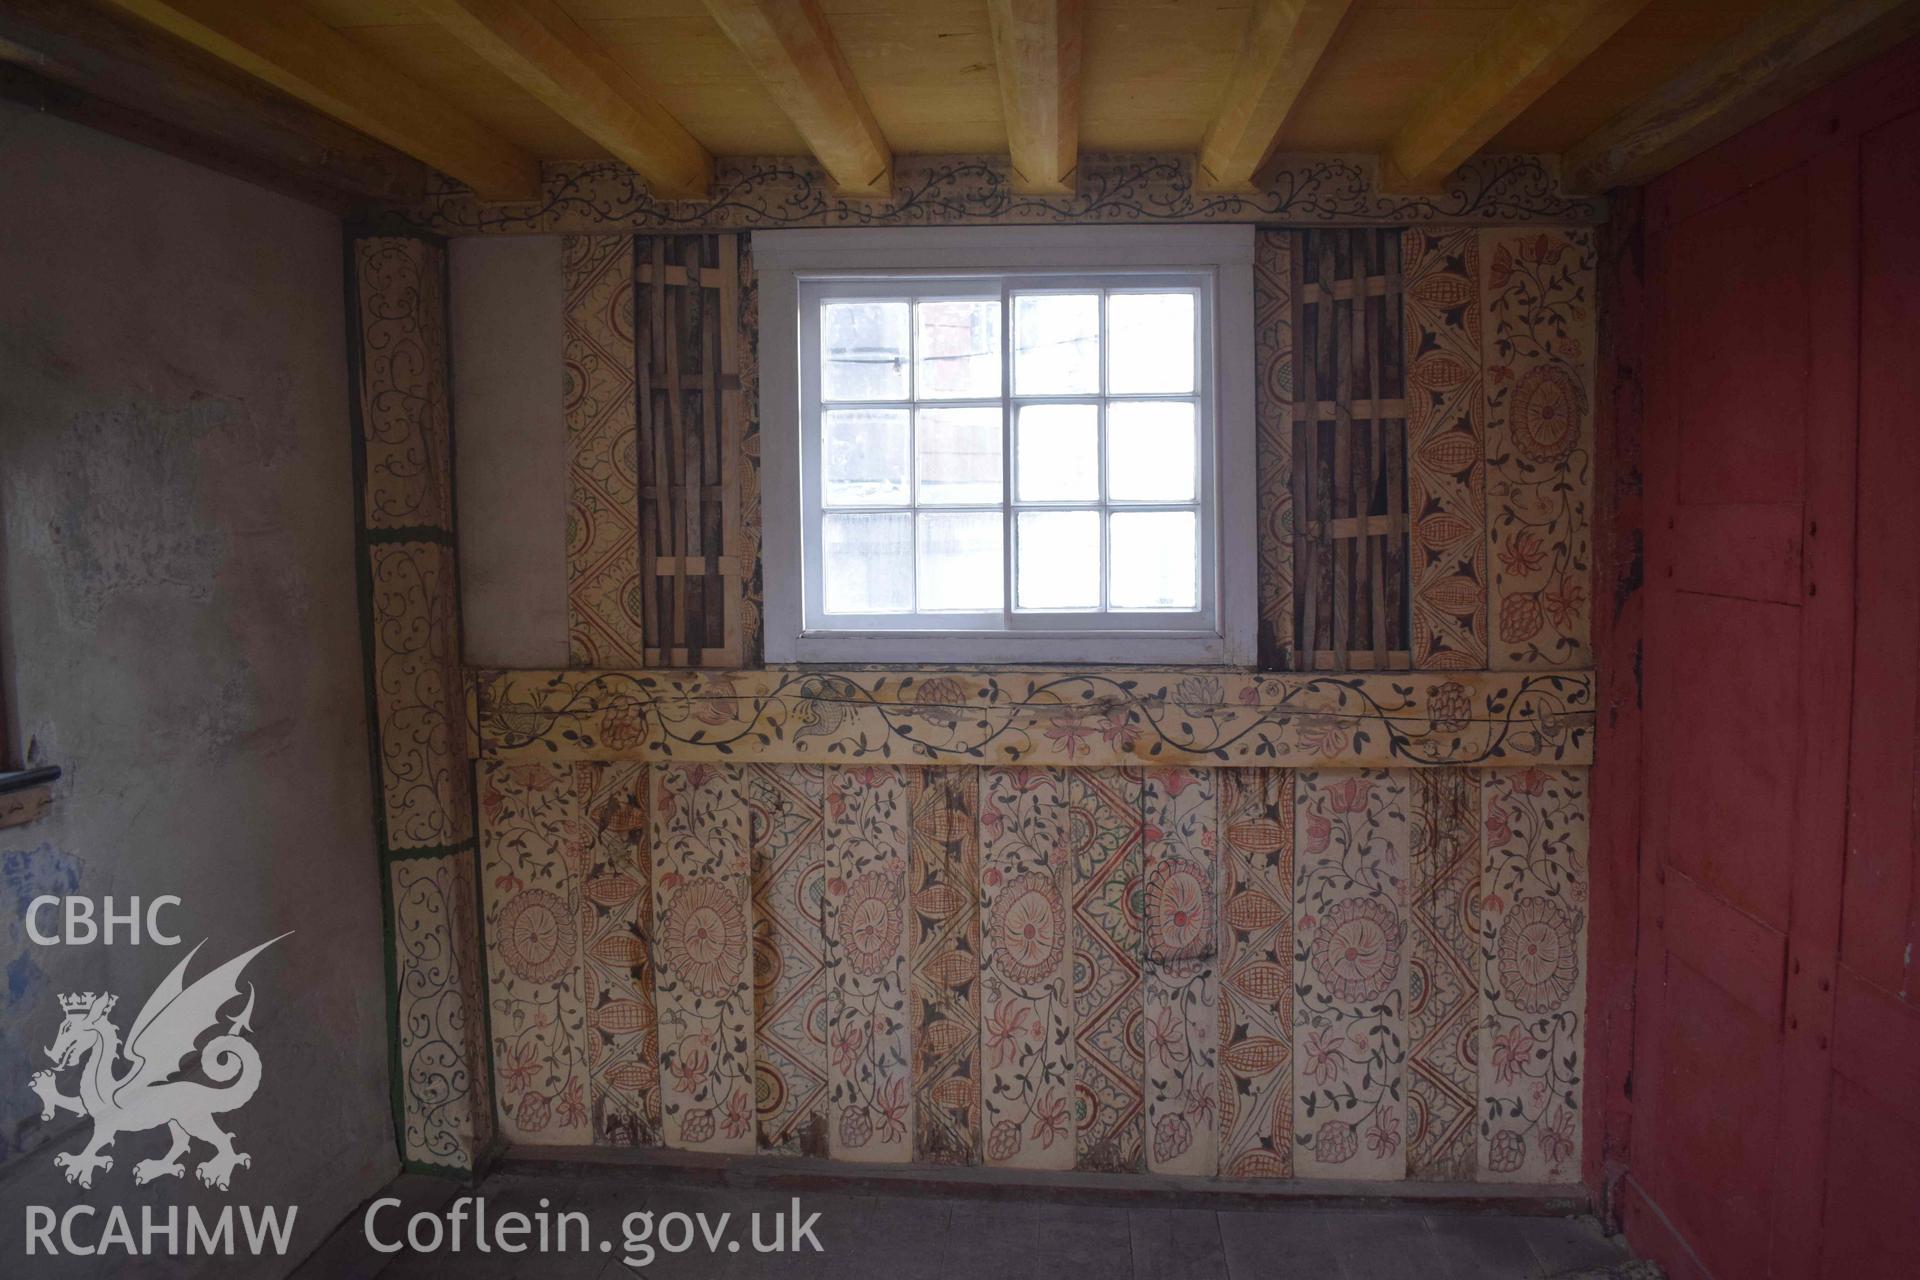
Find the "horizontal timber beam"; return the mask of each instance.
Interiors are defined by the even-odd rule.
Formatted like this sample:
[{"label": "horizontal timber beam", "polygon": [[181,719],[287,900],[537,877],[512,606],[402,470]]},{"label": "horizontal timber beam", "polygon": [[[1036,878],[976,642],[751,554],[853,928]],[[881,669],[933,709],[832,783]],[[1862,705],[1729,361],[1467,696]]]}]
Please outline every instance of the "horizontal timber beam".
[{"label": "horizontal timber beam", "polygon": [[1083,0],[987,0],[1001,99],[1008,134],[1015,190],[1032,194],[1070,194],[1077,165]]},{"label": "horizontal timber beam", "polygon": [[1259,172],[1277,148],[1287,119],[1350,8],[1352,0],[1257,0],[1248,25],[1246,38],[1232,72],[1219,111],[1209,125],[1199,153],[1200,182],[1206,189],[1224,191],[1254,190]]},{"label": "horizontal timber beam", "polygon": [[1465,160],[1472,156],[1644,8],[1648,0],[1530,0],[1509,10],[1488,42],[1452,70],[1421,98],[1398,134],[1390,141],[1381,163],[1381,182],[1387,190],[1410,192],[1431,191]]},{"label": "horizontal timber beam", "polygon": [[468,47],[579,130],[635,169],[654,192],[673,197],[703,196],[711,186],[713,161],[706,149],[552,0],[422,0],[424,9]]},{"label": "horizontal timber beam", "polygon": [[1571,190],[1596,191],[1642,184],[1724,140],[1920,29],[1920,5],[1910,0],[1854,0],[1836,5],[1830,0],[1789,0],[1767,11],[1695,66],[1613,119],[1564,154],[1561,170]]},{"label": "horizontal timber beam", "polygon": [[0,96],[343,214],[374,206],[411,204],[423,198],[427,170],[419,161],[343,124],[180,39],[123,13],[70,0],[0,0]]},{"label": "horizontal timber beam", "polygon": [[708,11],[771,92],[843,195],[885,199],[891,192],[892,154],[818,5],[817,0],[705,0]]},{"label": "horizontal timber beam", "polygon": [[538,161],[287,0],[106,0],[297,98],[303,102],[438,169],[470,186],[482,199],[504,201],[535,199],[541,186]]}]

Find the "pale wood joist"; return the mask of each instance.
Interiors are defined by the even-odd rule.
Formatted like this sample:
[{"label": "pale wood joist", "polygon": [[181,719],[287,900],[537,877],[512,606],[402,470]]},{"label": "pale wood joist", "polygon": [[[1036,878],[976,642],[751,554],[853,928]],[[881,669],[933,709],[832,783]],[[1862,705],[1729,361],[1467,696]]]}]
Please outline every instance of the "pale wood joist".
[{"label": "pale wood joist", "polygon": [[1911,0],[1788,0],[1766,11],[1709,56],[1569,149],[1562,159],[1562,174],[1570,189],[1590,192],[1641,184],[1726,139],[1920,28],[1920,5]]},{"label": "pale wood joist", "polygon": [[1199,180],[1207,190],[1244,191],[1255,189],[1259,172],[1277,149],[1285,123],[1350,7],[1353,0],[1257,0],[1219,111],[1208,126],[1199,155]]},{"label": "pale wood joist", "polygon": [[654,193],[678,197],[704,196],[711,185],[713,161],[706,149],[552,0],[422,0],[422,8],[468,47],[555,112],[639,173]]},{"label": "pale wood joist", "polygon": [[864,98],[816,0],[705,0],[709,13],[763,81],[842,194],[885,198],[891,191],[892,153]]},{"label": "pale wood joist", "polygon": [[1649,0],[1530,0],[1509,10],[1488,41],[1425,93],[1382,156],[1381,181],[1386,190],[1407,192],[1430,191],[1590,55],[1647,4]]},{"label": "pale wood joist", "polygon": [[539,160],[499,136],[287,0],[105,0],[267,82],[315,108],[467,184],[484,200],[527,200],[539,194]]},{"label": "pale wood joist", "polygon": [[1083,0],[987,0],[1001,99],[1007,127],[1015,190],[1035,194],[1071,194],[1077,165]]}]

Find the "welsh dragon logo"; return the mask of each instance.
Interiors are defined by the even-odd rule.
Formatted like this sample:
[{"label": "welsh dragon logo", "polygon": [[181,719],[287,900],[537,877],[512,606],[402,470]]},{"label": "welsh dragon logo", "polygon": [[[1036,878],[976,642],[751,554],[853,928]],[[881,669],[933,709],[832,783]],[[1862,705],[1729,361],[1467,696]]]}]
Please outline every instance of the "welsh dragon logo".
[{"label": "welsh dragon logo", "polygon": [[[96,1171],[112,1170],[113,1158],[104,1153],[120,1134],[167,1126],[172,1144],[163,1157],[138,1161],[132,1170],[136,1185],[185,1174],[184,1158],[195,1139],[214,1147],[214,1154],[198,1163],[195,1174],[206,1186],[227,1190],[236,1167],[251,1165],[250,1156],[235,1149],[232,1136],[215,1123],[216,1116],[245,1106],[259,1087],[261,1068],[258,1052],[246,1039],[255,1000],[251,983],[244,1008],[198,1050],[200,1071],[212,1084],[179,1077],[202,1035],[220,1022],[220,1009],[239,996],[238,977],[249,961],[284,934],[245,952],[187,986],[184,973],[204,942],[195,946],[149,997],[132,1024],[124,1045],[110,1017],[118,997],[88,992],[61,996],[64,1020],[47,1054],[56,1066],[33,1075],[29,1085],[42,1101],[41,1119],[48,1120],[63,1110],[94,1119],[93,1135],[82,1150],[54,1155],[67,1180],[89,1189]],[[76,1096],[59,1093],[57,1073],[78,1066],[80,1072]],[[115,1071],[122,1058],[128,1065],[124,1071]]]}]

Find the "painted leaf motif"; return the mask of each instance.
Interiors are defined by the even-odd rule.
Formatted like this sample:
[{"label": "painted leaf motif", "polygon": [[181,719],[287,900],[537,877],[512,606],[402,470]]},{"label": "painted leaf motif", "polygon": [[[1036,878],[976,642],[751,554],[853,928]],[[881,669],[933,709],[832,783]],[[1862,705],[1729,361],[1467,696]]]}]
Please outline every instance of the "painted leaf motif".
[{"label": "painted leaf motif", "polygon": [[925,1028],[921,1041],[922,1045],[934,1055],[944,1057],[964,1042],[972,1039],[973,1033],[964,1025],[956,1021],[947,1020],[933,1023]]},{"label": "painted leaf motif", "polygon": [[624,874],[612,874],[593,877],[585,884],[585,891],[588,898],[598,905],[609,908],[619,908],[632,901],[640,892],[640,884],[634,877]]},{"label": "painted leaf motif", "polygon": [[614,934],[602,939],[592,945],[591,954],[598,960],[617,967],[629,967],[640,964],[644,959],[645,951],[640,939],[631,936]]},{"label": "painted leaf motif", "polygon": [[1476,613],[1482,605],[1483,592],[1476,579],[1460,576],[1442,579],[1421,589],[1419,598],[1432,604],[1441,611],[1452,614]]},{"label": "painted leaf motif", "polygon": [[1269,1151],[1254,1150],[1245,1152],[1236,1158],[1226,1173],[1229,1177],[1246,1179],[1263,1178],[1284,1178],[1290,1176],[1291,1171],[1286,1161]]},{"label": "painted leaf motif", "polygon": [[955,1075],[940,1081],[929,1093],[937,1105],[959,1109],[972,1107],[978,1102],[978,1085],[968,1077]]},{"label": "painted leaf motif", "polygon": [[1437,472],[1445,474],[1461,474],[1481,461],[1480,448],[1471,434],[1463,431],[1446,431],[1437,434],[1421,446],[1417,456],[1421,464]]},{"label": "painted leaf motif", "polygon": [[1273,963],[1257,963],[1248,966],[1232,975],[1230,980],[1234,986],[1251,998],[1263,1001],[1275,999],[1287,986],[1290,977],[1286,970]]},{"label": "painted leaf motif", "polygon": [[1432,355],[1415,363],[1407,373],[1407,380],[1413,386],[1423,390],[1441,390],[1462,385],[1478,372],[1462,361],[1447,355]]},{"label": "painted leaf motif", "polygon": [[978,978],[978,964],[976,958],[954,950],[949,950],[927,964],[924,972],[940,984],[949,987],[957,987]]},{"label": "painted leaf motif", "polygon": [[1231,824],[1227,830],[1227,838],[1233,845],[1252,853],[1267,853],[1283,847],[1287,841],[1287,835],[1277,823],[1266,820]]},{"label": "painted leaf motif", "polygon": [[937,842],[950,843],[964,840],[970,832],[970,815],[951,807],[943,806],[925,811],[915,821],[915,829],[921,834]]},{"label": "painted leaf motif", "polygon": [[1222,1060],[1234,1074],[1249,1077],[1261,1076],[1286,1062],[1289,1056],[1288,1045],[1271,1037],[1251,1037],[1238,1043],[1225,1047],[1222,1052]]},{"label": "painted leaf motif", "polygon": [[1422,279],[1408,291],[1412,298],[1435,309],[1444,310],[1469,301],[1473,295],[1472,284],[1462,276],[1436,272]]},{"label": "painted leaf motif", "polygon": [[618,1089],[637,1092],[653,1088],[658,1083],[658,1071],[649,1061],[623,1061],[605,1070],[604,1078]]},{"label": "painted leaf motif", "polygon": [[1237,930],[1249,933],[1269,928],[1286,918],[1286,908],[1265,893],[1242,892],[1229,899],[1225,914],[1230,925]]},{"label": "painted leaf motif", "polygon": [[609,1002],[594,1010],[591,1016],[594,1027],[616,1035],[627,1034],[644,1029],[651,1021],[648,1010],[638,1001],[618,999]]},{"label": "painted leaf motif", "polygon": [[1427,546],[1447,546],[1477,537],[1477,530],[1458,517],[1443,512],[1420,520],[1417,527],[1420,541]]},{"label": "painted leaf motif", "polygon": [[921,915],[933,919],[945,919],[958,913],[969,904],[970,896],[960,892],[949,885],[937,885],[914,895],[913,901],[914,910]]}]

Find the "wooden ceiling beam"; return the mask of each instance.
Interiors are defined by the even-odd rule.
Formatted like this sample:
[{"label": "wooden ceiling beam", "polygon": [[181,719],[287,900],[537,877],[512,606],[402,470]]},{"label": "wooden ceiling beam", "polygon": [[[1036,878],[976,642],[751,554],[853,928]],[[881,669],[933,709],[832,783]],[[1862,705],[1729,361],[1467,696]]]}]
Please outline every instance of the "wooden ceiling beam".
[{"label": "wooden ceiling beam", "polygon": [[771,92],[843,195],[882,198],[891,194],[892,155],[816,0],[706,0],[707,10]]},{"label": "wooden ceiling beam", "polygon": [[1034,194],[1072,194],[1077,165],[1083,0],[988,0],[988,12],[995,51],[998,81],[1009,142],[1015,191]]},{"label": "wooden ceiling beam", "polygon": [[164,31],[109,9],[65,0],[0,0],[0,94],[52,114],[287,194],[344,215],[374,206],[417,204],[425,195],[426,167],[417,160],[351,128]]},{"label": "wooden ceiling beam", "polygon": [[1256,0],[1244,40],[1219,110],[1207,128],[1199,155],[1199,178],[1205,189],[1221,191],[1254,190],[1259,172],[1277,150],[1286,121],[1351,6],[1352,0]]},{"label": "wooden ceiling beam", "polygon": [[1765,12],[1709,56],[1569,149],[1562,158],[1562,175],[1571,190],[1591,192],[1642,184],[1713,146],[1920,29],[1920,5],[1910,0],[1788,0]]},{"label": "wooden ceiling beam", "polygon": [[1402,192],[1431,191],[1645,7],[1648,0],[1529,0],[1508,11],[1487,43],[1451,71],[1423,96],[1382,157],[1381,178],[1383,189]]},{"label": "wooden ceiling beam", "polygon": [[711,186],[714,162],[705,148],[552,0],[422,0],[423,8],[468,47],[579,130],[637,171],[654,193],[677,197],[705,196]]},{"label": "wooden ceiling beam", "polygon": [[469,185],[484,200],[529,200],[540,193],[539,160],[496,134],[287,0],[106,0],[116,6],[269,83],[305,103]]}]

